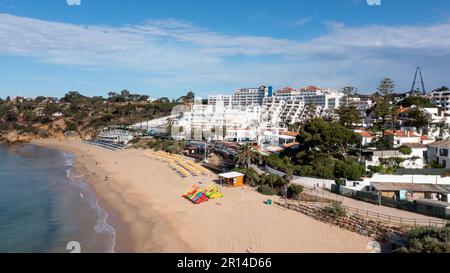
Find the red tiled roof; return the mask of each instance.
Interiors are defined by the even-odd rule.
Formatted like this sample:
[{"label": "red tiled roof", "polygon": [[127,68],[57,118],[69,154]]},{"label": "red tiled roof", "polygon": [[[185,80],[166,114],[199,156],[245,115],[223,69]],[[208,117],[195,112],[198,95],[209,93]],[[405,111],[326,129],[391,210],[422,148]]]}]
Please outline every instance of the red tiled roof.
[{"label": "red tiled roof", "polygon": [[298,136],[299,134],[298,132],[294,132],[286,131],[288,132],[283,132],[282,135],[294,137]]},{"label": "red tiled roof", "polygon": [[310,86],[301,88],[300,87],[300,91],[315,91],[320,90],[320,88],[316,86]]},{"label": "red tiled roof", "polygon": [[293,142],[291,143],[290,143],[283,145],[285,148],[288,148],[301,144],[297,142]]},{"label": "red tiled roof", "polygon": [[287,87],[283,88],[277,91],[277,92],[282,93],[288,93],[294,91],[295,91],[295,89],[291,87]]},{"label": "red tiled roof", "polygon": [[428,136],[421,136],[421,140],[424,141],[425,140],[429,140]]},{"label": "red tiled roof", "polygon": [[446,140],[442,141],[440,141],[434,142],[430,144],[426,145],[429,147],[437,147],[446,148],[450,147],[450,141]]},{"label": "red tiled roof", "polygon": [[393,130],[389,130],[384,133],[387,135],[395,135],[397,137],[421,137],[416,132],[412,131],[407,132],[403,131],[395,131],[395,134]]},{"label": "red tiled roof", "polygon": [[371,133],[366,131],[362,132],[360,132],[356,133],[363,137],[369,138],[375,136]]},{"label": "red tiled roof", "polygon": [[426,148],[427,146],[427,145],[419,143],[409,143],[402,145],[408,147],[413,148]]},{"label": "red tiled roof", "polygon": [[403,108],[403,107],[399,109],[398,112],[399,113],[405,113],[409,111],[411,109],[407,108]]}]

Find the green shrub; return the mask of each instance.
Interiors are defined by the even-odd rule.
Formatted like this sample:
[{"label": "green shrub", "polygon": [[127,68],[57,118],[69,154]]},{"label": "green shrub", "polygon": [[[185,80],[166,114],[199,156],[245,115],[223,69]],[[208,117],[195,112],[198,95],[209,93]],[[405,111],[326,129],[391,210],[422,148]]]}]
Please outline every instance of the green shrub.
[{"label": "green shrub", "polygon": [[411,148],[406,146],[403,146],[399,148],[399,152],[405,155],[409,155],[412,154],[412,150]]},{"label": "green shrub", "polygon": [[290,168],[290,162],[288,157],[286,157],[280,158],[280,156],[273,154],[265,158],[265,160],[266,164],[273,168],[284,172],[288,169]]},{"label": "green shrub", "polygon": [[294,168],[294,173],[297,175],[305,177],[314,176],[315,173],[314,170],[313,166],[307,165],[296,165]]},{"label": "green shrub", "polygon": [[437,169],[441,169],[446,167],[445,166],[441,164],[440,164],[435,160],[433,161],[432,161],[425,166],[425,168]]},{"label": "green shrub", "polygon": [[235,168],[234,171],[239,172],[245,174],[245,184],[246,184],[253,187],[256,186],[258,186],[262,184],[262,180],[261,177],[254,169],[250,168],[246,169],[247,168]]},{"label": "green shrub", "polygon": [[340,178],[345,178],[351,180],[360,180],[366,173],[364,167],[355,162],[336,161],[335,165],[334,174],[335,177]]},{"label": "green shrub", "polygon": [[268,185],[262,185],[257,188],[257,190],[258,192],[264,195],[273,196],[277,194],[278,193],[275,189]]},{"label": "green shrub", "polygon": [[72,131],[76,131],[77,129],[77,128],[76,124],[69,122],[66,124],[66,128],[65,131],[67,132]]},{"label": "green shrub", "polygon": [[375,174],[377,173],[381,173],[381,172],[383,168],[382,166],[368,166],[368,168],[371,172]]},{"label": "green shrub", "polygon": [[344,217],[347,215],[347,211],[345,207],[343,206],[341,202],[333,201],[330,207],[327,207],[323,208],[323,211],[333,217],[340,218],[340,217]]},{"label": "green shrub", "polygon": [[314,171],[314,177],[322,178],[327,179],[333,179],[335,178],[334,173],[334,165],[330,164],[326,164],[318,163],[313,165]]},{"label": "green shrub", "polygon": [[407,235],[407,239],[406,246],[399,249],[395,250],[395,252],[406,253],[450,253],[450,228],[424,227],[415,227],[410,230]]},{"label": "green shrub", "polygon": [[293,194],[298,195],[302,193],[304,189],[304,187],[300,185],[296,184],[290,184],[288,188],[288,195],[292,196]]},{"label": "green shrub", "polygon": [[344,186],[346,183],[345,179],[339,178],[341,179],[336,179],[335,182],[336,185],[339,186]]}]

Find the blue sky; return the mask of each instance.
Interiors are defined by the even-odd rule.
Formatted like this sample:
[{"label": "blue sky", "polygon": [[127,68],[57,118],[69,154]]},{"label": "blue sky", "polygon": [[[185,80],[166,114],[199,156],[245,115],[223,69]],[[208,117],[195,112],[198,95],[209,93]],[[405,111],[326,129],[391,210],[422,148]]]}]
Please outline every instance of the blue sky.
[{"label": "blue sky", "polygon": [[397,91],[408,91],[416,65],[422,66],[428,90],[450,83],[450,0],[381,0],[381,6],[369,6],[365,0],[297,0],[288,1],[254,0],[189,0],[134,0],[130,1],[110,0],[81,0],[81,6],[69,6],[65,0],[0,0],[0,97],[20,95],[31,96],[43,95],[60,96],[73,89],[88,95],[105,95],[108,91],[126,89],[156,97],[178,97],[190,90],[201,96],[219,93],[231,93],[234,88],[273,85],[276,89],[288,86],[298,87],[312,84],[332,88],[352,84],[365,93],[372,92],[383,77],[389,76],[397,82]]}]

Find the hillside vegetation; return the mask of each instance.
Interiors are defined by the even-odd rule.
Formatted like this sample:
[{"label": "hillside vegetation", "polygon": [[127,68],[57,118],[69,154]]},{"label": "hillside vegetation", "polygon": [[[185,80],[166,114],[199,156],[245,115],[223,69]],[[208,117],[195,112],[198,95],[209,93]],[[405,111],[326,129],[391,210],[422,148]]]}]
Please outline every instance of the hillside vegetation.
[{"label": "hillside vegetation", "polygon": [[63,138],[68,131],[71,136],[82,138],[91,136],[97,133],[99,129],[112,125],[125,126],[151,119],[169,115],[174,106],[181,103],[188,104],[193,102],[194,94],[190,92],[177,100],[170,100],[166,98],[162,98],[149,102],[149,96],[133,94],[126,90],[119,93],[113,92],[108,93],[108,97],[90,97],[84,96],[78,92],[70,92],[60,99],[48,97],[37,97],[33,99],[20,98],[0,100],[0,143],[11,143],[24,142],[38,138]]}]

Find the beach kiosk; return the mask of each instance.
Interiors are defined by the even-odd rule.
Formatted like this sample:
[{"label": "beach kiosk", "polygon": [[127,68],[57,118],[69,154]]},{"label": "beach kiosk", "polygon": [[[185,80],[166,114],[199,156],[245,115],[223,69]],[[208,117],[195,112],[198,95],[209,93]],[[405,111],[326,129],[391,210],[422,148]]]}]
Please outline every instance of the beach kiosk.
[{"label": "beach kiosk", "polygon": [[245,175],[241,173],[237,172],[228,172],[230,173],[226,173],[220,174],[218,175],[223,185],[225,185],[233,187],[243,186],[244,182],[244,179]]}]

